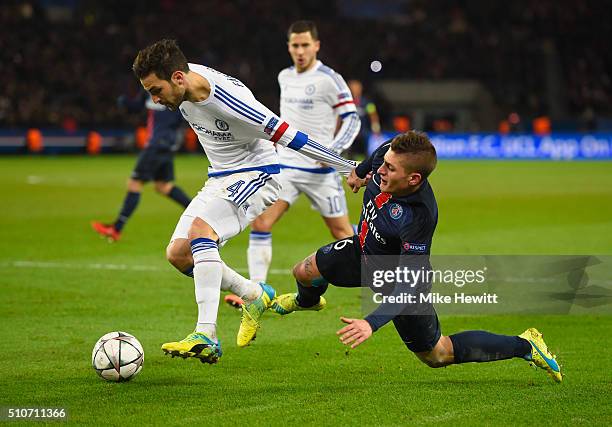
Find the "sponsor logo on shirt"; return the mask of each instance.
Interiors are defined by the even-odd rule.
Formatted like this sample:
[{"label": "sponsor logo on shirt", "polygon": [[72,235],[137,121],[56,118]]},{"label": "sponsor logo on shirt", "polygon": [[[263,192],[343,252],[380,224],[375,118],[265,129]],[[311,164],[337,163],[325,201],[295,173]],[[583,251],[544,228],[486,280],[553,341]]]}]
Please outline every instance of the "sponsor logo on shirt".
[{"label": "sponsor logo on shirt", "polygon": [[361,227],[360,236],[361,245],[362,249],[365,243],[366,235],[371,234],[380,244],[386,245],[386,240],[381,234],[373,221],[378,217],[378,214],[374,204],[370,199],[363,207],[362,211],[363,219]]},{"label": "sponsor logo on shirt", "polygon": [[281,102],[289,105],[294,104],[298,104],[297,107],[303,110],[312,110],[314,106],[314,100],[309,98],[282,97]]},{"label": "sponsor logo on shirt", "polygon": [[344,92],[339,94],[338,95],[338,100],[342,100],[351,98],[351,94],[346,92]]},{"label": "sponsor logo on shirt", "polygon": [[402,216],[403,212],[403,208],[399,205],[400,204],[394,203],[389,206],[389,213],[391,218],[395,220],[399,219]]},{"label": "sponsor logo on shirt", "polygon": [[220,131],[212,130],[208,129],[202,125],[195,123],[189,123],[195,131],[204,135],[217,141],[230,141],[234,140],[233,133],[226,131]]},{"label": "sponsor logo on shirt", "polygon": [[278,119],[274,117],[272,117],[268,122],[265,127],[264,132],[269,135],[271,135],[274,130],[274,129],[278,123]]},{"label": "sponsor logo on shirt", "polygon": [[427,249],[427,245],[422,243],[414,243],[404,242],[403,244],[403,248],[407,251],[420,252],[424,253]]}]

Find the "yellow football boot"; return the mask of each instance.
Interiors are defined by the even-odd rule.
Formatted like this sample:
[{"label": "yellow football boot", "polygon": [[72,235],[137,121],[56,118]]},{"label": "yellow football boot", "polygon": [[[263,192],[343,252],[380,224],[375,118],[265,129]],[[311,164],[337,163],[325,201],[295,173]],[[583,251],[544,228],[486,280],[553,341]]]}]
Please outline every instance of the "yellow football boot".
[{"label": "yellow football boot", "polygon": [[528,341],[531,345],[532,349],[530,362],[534,365],[547,371],[548,374],[557,382],[562,382],[562,376],[560,367],[556,360],[556,356],[549,351],[541,333],[536,328],[530,328],[518,336]]},{"label": "yellow football boot", "polygon": [[297,295],[296,293],[287,293],[279,296],[274,299],[272,305],[271,309],[278,314],[282,315],[286,315],[291,313],[295,311],[319,311],[326,307],[326,299],[321,295],[320,300],[316,305],[309,307],[303,307],[299,306],[296,299]]},{"label": "yellow football boot", "polygon": [[173,358],[177,356],[184,359],[190,357],[198,358],[203,363],[207,363],[212,364],[217,363],[222,354],[221,346],[220,342],[215,342],[203,333],[193,332],[179,342],[171,342],[163,344],[161,348],[166,355],[171,355]]},{"label": "yellow football boot", "polygon": [[263,283],[258,284],[262,287],[263,291],[260,297],[253,301],[242,305],[242,314],[240,326],[237,337],[237,345],[240,347],[246,347],[255,337],[260,325],[259,321],[264,312],[272,306],[272,301],[275,297],[276,293],[273,287]]}]

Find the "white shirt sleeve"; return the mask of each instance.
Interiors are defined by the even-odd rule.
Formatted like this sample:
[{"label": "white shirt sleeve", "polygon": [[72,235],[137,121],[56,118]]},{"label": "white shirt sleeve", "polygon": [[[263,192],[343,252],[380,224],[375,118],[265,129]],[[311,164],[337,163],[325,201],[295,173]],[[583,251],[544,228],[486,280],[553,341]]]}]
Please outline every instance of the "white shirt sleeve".
[{"label": "white shirt sleeve", "polygon": [[332,108],[336,116],[341,118],[342,122],[341,126],[335,136],[330,148],[338,154],[351,146],[358,134],[361,126],[361,122],[358,116],[355,104],[348,86],[340,74],[333,72],[326,81],[325,89],[325,100]]},{"label": "white shirt sleeve", "polygon": [[343,158],[335,152],[311,139],[304,133],[290,126],[284,121],[278,128],[270,139],[274,142],[297,151],[312,159],[334,167],[340,173],[347,176],[356,166],[356,162]]},{"label": "white shirt sleeve", "polygon": [[223,104],[225,112],[231,116],[234,123],[238,123],[244,132],[254,139],[263,139],[297,151],[317,161],[327,164],[336,168],[338,172],[347,175],[355,168],[356,162],[345,159],[330,149],[310,139],[308,135],[290,126],[256,99],[250,92],[244,91],[239,92],[223,88],[217,85],[213,96]]}]

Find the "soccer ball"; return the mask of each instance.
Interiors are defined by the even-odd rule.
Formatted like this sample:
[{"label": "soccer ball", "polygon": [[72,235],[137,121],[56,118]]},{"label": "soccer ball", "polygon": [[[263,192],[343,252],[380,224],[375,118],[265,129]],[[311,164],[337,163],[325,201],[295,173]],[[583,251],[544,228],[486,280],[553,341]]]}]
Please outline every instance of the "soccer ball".
[{"label": "soccer ball", "polygon": [[127,381],[133,378],[141,371],[144,358],[144,353],[141,343],[133,336],[125,332],[118,331],[108,333],[102,336],[95,344],[92,353],[92,366],[103,379],[116,382]]}]

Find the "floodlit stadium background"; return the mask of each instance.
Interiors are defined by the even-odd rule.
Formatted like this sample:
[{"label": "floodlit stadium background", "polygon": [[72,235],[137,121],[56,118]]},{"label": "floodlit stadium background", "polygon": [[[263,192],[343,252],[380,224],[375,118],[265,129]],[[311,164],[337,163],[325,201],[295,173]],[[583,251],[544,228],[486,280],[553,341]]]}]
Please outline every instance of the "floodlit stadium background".
[{"label": "floodlit stadium background", "polygon": [[[609,424],[612,414],[608,399],[611,384],[603,369],[609,362],[611,319],[609,315],[450,315],[440,311],[443,334],[478,328],[514,335],[533,325],[540,328],[568,374],[560,387],[519,360],[490,364],[469,364],[436,371],[426,367],[407,351],[392,327],[384,328],[358,350],[347,352],[335,338],[340,315],[362,316],[359,291],[329,289],[329,308],[319,313],[300,313],[283,318],[268,315],[253,347],[238,349],[234,343],[240,313],[226,306],[220,307],[219,324],[225,355],[217,367],[163,358],[159,345],[193,327],[193,283],[175,272],[164,259],[164,250],[181,210],[148,187],[120,242],[110,245],[90,231],[90,220],[114,217],[142,141],[145,114],[129,114],[116,106],[119,95],[135,96],[140,88],[130,69],[139,48],[163,37],[177,38],[189,60],[216,68],[245,82],[262,102],[278,113],[277,72],[291,63],[286,50],[286,28],[296,19],[313,19],[318,23],[322,46],[319,58],[346,78],[363,80],[366,95],[376,104],[384,134],[370,137],[369,149],[396,132],[411,128],[429,131],[442,158],[431,178],[441,213],[432,249],[434,255],[604,255],[612,253],[612,146],[612,10],[605,2],[541,1],[536,2],[344,0],[314,2],[246,1],[140,1],[14,0],[0,3],[0,201],[0,244],[1,407],[67,407],[70,421],[80,424],[140,423],[149,425],[197,423],[267,425],[280,422],[323,425],[451,423],[455,425],[548,423]],[[270,281],[280,293],[294,290],[291,266],[332,239],[322,222],[302,198],[274,229],[274,252]],[[128,384],[102,383],[90,366],[91,347],[103,333],[123,329],[135,335],[145,347],[145,364],[140,376]],[[177,182],[192,196],[205,181],[207,161],[188,132],[176,162]],[[248,232],[223,247],[223,260],[244,274]],[[612,293],[603,289],[589,298],[608,311]],[[360,196],[347,195],[352,222],[359,218]],[[357,148],[349,154],[362,158]]]},{"label": "floodlit stadium background", "polygon": [[[314,19],[319,27],[322,43],[320,59],[346,77],[364,81],[366,95],[376,103],[384,130],[391,132],[411,128],[440,133],[565,134],[552,142],[566,149],[560,154],[549,147],[531,154],[528,148],[541,142],[522,139],[504,142],[494,138],[493,145],[506,147],[499,153],[473,148],[492,144],[479,139],[469,147],[455,147],[448,156],[473,157],[611,157],[612,108],[612,56],[606,42],[612,37],[610,9],[598,2],[544,1],[540,2],[434,1],[386,0],[377,2],[346,0],[299,5],[273,1],[175,1],[143,2],[53,0],[4,2],[0,8],[1,61],[0,122],[2,151],[21,152],[28,128],[42,130],[43,146],[83,146],[91,130],[100,134],[104,151],[123,150],[133,145],[134,129],[143,123],[142,115],[128,114],[117,106],[116,98],[122,94],[134,96],[139,87],[130,70],[136,51],[161,37],[177,38],[190,61],[222,70],[246,83],[263,103],[275,109],[278,104],[277,72],[290,64],[284,45],[287,26],[298,18]],[[604,132],[594,140],[581,138],[577,133]],[[379,72],[372,71],[375,60],[382,66]],[[470,145],[465,136],[459,144]]]}]

